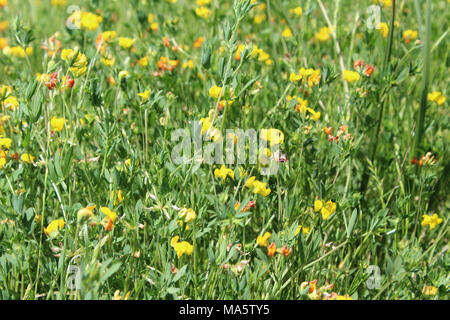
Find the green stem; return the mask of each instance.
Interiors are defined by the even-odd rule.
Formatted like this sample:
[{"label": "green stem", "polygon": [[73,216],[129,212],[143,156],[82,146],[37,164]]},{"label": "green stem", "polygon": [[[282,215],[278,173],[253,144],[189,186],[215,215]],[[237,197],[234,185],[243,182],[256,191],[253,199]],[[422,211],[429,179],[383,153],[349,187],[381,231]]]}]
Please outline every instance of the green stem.
[{"label": "green stem", "polygon": [[431,0],[427,0],[426,27],[426,34],[424,50],[424,67],[423,88],[421,98],[421,104],[420,106],[417,124],[417,130],[415,136],[415,140],[413,152],[413,156],[418,156],[423,138],[425,117],[427,105],[427,99],[429,86],[430,72],[431,61],[430,57],[431,39]]},{"label": "green stem", "polygon": [[[377,126],[369,154],[371,163],[373,164],[378,144],[382,121],[385,102],[386,102],[389,87],[386,91],[386,95],[381,100],[378,116],[377,122]],[[383,71],[386,73],[391,59],[393,39],[395,23],[396,2],[397,1],[393,0],[392,9],[392,16],[389,31],[389,38],[388,45],[384,61]],[[367,172],[367,164],[365,164],[364,169],[363,177],[362,178],[360,191],[364,194],[368,185],[369,180],[370,176]],[[390,86],[390,83],[387,85]]]}]

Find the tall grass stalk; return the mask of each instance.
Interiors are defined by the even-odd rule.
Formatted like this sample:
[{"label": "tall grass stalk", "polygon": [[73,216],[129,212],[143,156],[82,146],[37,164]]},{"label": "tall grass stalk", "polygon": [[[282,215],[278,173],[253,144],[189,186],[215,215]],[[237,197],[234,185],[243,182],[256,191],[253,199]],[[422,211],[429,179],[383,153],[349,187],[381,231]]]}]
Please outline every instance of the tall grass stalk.
[{"label": "tall grass stalk", "polygon": [[[369,154],[370,158],[370,163],[373,163],[377,149],[383,116],[384,107],[386,100],[388,96],[388,87],[381,96],[381,101],[378,115],[377,124],[376,130],[372,139],[373,143],[372,142]],[[396,2],[397,1],[393,0],[392,7],[392,16],[389,28],[388,41],[388,45],[385,56],[383,68],[383,73],[387,74],[391,58],[392,50],[393,39],[395,24]],[[361,193],[365,193],[370,177],[367,170],[367,164],[365,164],[364,169],[361,185],[360,189]]]},{"label": "tall grass stalk", "polygon": [[430,73],[431,61],[431,1],[427,0],[426,9],[426,31],[424,51],[423,50],[424,58],[424,63],[423,86],[420,107],[417,122],[415,137],[414,149],[413,155],[417,157],[420,150],[421,145],[423,137],[425,117],[427,105],[427,98],[428,94]]}]

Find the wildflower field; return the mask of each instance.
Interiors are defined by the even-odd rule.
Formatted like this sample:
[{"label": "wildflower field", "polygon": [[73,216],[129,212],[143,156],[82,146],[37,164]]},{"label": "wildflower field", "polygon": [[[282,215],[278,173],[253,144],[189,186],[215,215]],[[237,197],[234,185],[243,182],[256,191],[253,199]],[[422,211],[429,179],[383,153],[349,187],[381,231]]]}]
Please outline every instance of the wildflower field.
[{"label": "wildflower field", "polygon": [[450,202],[447,193],[449,174],[449,110],[448,106],[450,1],[442,0],[87,0],[0,0],[0,299],[182,299],[287,299],[291,300],[366,299],[448,299],[450,281],[448,247]]}]

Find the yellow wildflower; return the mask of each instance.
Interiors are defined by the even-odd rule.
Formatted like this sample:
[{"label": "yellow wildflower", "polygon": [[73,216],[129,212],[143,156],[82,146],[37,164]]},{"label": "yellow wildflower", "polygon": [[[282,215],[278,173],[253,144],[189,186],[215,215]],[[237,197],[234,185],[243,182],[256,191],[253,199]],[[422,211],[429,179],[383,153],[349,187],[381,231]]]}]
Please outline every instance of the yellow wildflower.
[{"label": "yellow wildflower", "polygon": [[325,220],[329,219],[329,218],[336,210],[336,205],[335,203],[331,201],[327,201],[325,205],[321,209],[322,218]]},{"label": "yellow wildflower", "polygon": [[314,37],[315,39],[321,42],[324,42],[329,40],[332,33],[332,30],[328,27],[324,27],[320,29],[319,32],[316,33]]},{"label": "yellow wildflower", "polygon": [[403,38],[405,42],[406,43],[408,44],[411,40],[415,40],[417,38],[418,34],[418,32],[413,30],[407,30],[403,32]]},{"label": "yellow wildflower", "polygon": [[8,40],[6,38],[0,37],[0,50],[2,50],[8,46]]},{"label": "yellow wildflower", "polygon": [[171,239],[171,245],[174,249],[176,253],[178,258],[182,258],[180,257],[184,254],[191,255],[193,251],[193,245],[192,245],[185,241],[179,242],[179,236],[176,236]]},{"label": "yellow wildflower", "polygon": [[198,14],[196,15],[204,19],[207,19],[211,14],[211,10],[209,8],[202,6],[195,9],[195,13]]},{"label": "yellow wildflower", "polygon": [[115,221],[117,217],[117,213],[111,210],[107,207],[101,207],[100,210],[103,213],[113,222]]},{"label": "yellow wildflower", "polygon": [[140,58],[137,62],[140,67],[144,67],[148,66],[149,62],[149,57],[147,56]]},{"label": "yellow wildflower", "polygon": [[104,31],[102,34],[102,38],[105,42],[109,42],[113,40],[117,37],[117,32],[115,31]]},{"label": "yellow wildflower", "polygon": [[266,140],[264,141],[269,141],[270,145],[271,146],[284,143],[284,136],[283,132],[278,129],[270,128],[272,129],[261,129],[261,134],[260,132],[261,139]]},{"label": "yellow wildflower", "polygon": [[303,13],[303,11],[301,7],[299,6],[293,9],[290,9],[289,11],[292,15],[292,13],[296,15],[297,17],[302,15]]},{"label": "yellow wildflower", "polygon": [[115,292],[112,300],[128,300],[130,293],[130,291],[127,292],[125,296],[126,297],[122,297],[120,294],[120,290],[116,290]]},{"label": "yellow wildflower", "polygon": [[[77,21],[81,22],[80,23],[81,28],[90,30],[92,31],[97,29],[102,21],[102,17],[92,13],[86,12],[81,12],[81,20],[78,19],[74,19],[76,24]],[[76,16],[77,12],[75,12]]]},{"label": "yellow wildflower", "polygon": [[291,29],[288,27],[287,27],[283,30],[282,35],[285,38],[289,38],[293,36]]},{"label": "yellow wildflower", "polygon": [[89,206],[81,209],[78,211],[77,216],[78,220],[80,220],[86,218],[90,218],[94,215],[93,211],[96,206],[94,204],[93,206]]},{"label": "yellow wildflower", "polygon": [[263,14],[255,14],[254,19],[255,20],[253,20],[255,24],[260,24],[264,21],[265,21],[267,17],[266,14],[262,13]]},{"label": "yellow wildflower", "polygon": [[221,91],[222,89],[222,88],[216,85],[212,86],[209,90],[209,96],[215,99],[218,99]]},{"label": "yellow wildflower", "polygon": [[351,83],[360,80],[360,74],[354,71],[348,70],[344,70],[343,74],[344,78],[346,81]]},{"label": "yellow wildflower", "polygon": [[389,32],[389,28],[387,24],[388,23],[382,22],[376,26],[376,28],[381,35],[385,38],[387,37]]},{"label": "yellow wildflower", "polygon": [[7,138],[0,138],[0,149],[3,148],[7,150],[10,149],[10,148],[12,141],[11,139]]},{"label": "yellow wildflower", "polygon": [[271,189],[266,187],[266,183],[255,180],[253,184],[253,191],[255,194],[259,194],[265,197],[269,195],[271,193]]},{"label": "yellow wildflower", "polygon": [[21,160],[27,163],[33,163],[33,162],[35,158],[35,157],[29,154],[25,153],[21,155]]},{"label": "yellow wildflower", "polygon": [[62,229],[64,227],[65,223],[64,219],[60,218],[62,219],[59,219],[51,221],[47,228],[44,228],[44,231],[46,235],[52,235],[56,234],[57,231]]},{"label": "yellow wildflower", "polygon": [[323,201],[316,199],[314,203],[314,208],[315,212],[316,212],[320,211],[323,207],[324,206]]},{"label": "yellow wildflower", "polygon": [[195,212],[192,208],[183,208],[179,211],[178,216],[181,219],[185,218],[184,219],[185,223],[189,223],[195,220],[197,216]]},{"label": "yellow wildflower", "polygon": [[428,225],[429,225],[430,229],[431,230],[441,223],[442,223],[443,219],[438,217],[438,216],[435,212],[432,216],[428,215],[423,215],[422,217],[423,219],[421,223],[422,226],[425,227]]},{"label": "yellow wildflower", "polygon": [[65,120],[64,118],[60,118],[53,116],[55,117],[52,117],[50,122],[52,130],[58,132],[63,130],[65,124]]},{"label": "yellow wildflower", "polygon": [[234,172],[232,169],[224,167],[226,166],[224,165],[222,165],[220,169],[215,169],[214,173],[215,177],[220,178],[222,178],[224,182],[228,176],[232,179],[234,180]]},{"label": "yellow wildflower", "polygon": [[428,93],[428,100],[432,102],[436,102],[439,105],[443,104],[446,100],[445,96],[442,95],[441,92],[437,91],[433,91],[432,93]]},{"label": "yellow wildflower", "polygon": [[119,44],[122,48],[127,49],[128,49],[133,46],[134,42],[135,44],[136,39],[125,37],[120,37],[119,40]]},{"label": "yellow wildflower", "polygon": [[297,236],[299,234],[300,230],[301,230],[304,235],[305,235],[309,234],[310,230],[310,227],[305,227],[301,225],[299,225],[296,230],[294,236]]},{"label": "yellow wildflower", "polygon": [[423,294],[429,296],[434,296],[436,295],[438,290],[437,289],[436,287],[432,286],[430,286],[424,285],[424,287],[422,291]]},{"label": "yellow wildflower", "polygon": [[292,82],[296,82],[302,79],[302,76],[299,74],[294,73],[296,72],[292,72],[290,75],[289,80]]},{"label": "yellow wildflower", "polygon": [[119,203],[123,202],[123,198],[121,190],[117,190],[115,193],[115,191],[111,191],[110,198],[114,200],[114,206],[118,205]]},{"label": "yellow wildflower", "polygon": [[138,96],[141,97],[141,103],[147,102],[146,101],[149,99],[150,95],[150,91],[148,90],[143,91],[145,92],[139,93],[138,92]]},{"label": "yellow wildflower", "polygon": [[262,236],[258,235],[257,238],[257,244],[260,246],[267,246],[267,240],[271,237],[271,233],[269,232],[264,232],[266,233]]}]

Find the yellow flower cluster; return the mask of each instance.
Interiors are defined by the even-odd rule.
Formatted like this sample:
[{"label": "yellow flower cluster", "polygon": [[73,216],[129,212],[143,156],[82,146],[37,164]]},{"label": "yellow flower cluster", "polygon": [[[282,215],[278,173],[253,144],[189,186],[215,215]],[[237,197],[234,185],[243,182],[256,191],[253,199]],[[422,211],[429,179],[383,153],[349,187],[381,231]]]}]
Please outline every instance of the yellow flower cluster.
[{"label": "yellow flower cluster", "polygon": [[92,13],[83,11],[76,11],[68,19],[76,28],[89,30],[92,31],[96,30],[99,26],[102,23],[103,19],[102,17]]},{"label": "yellow flower cluster", "polygon": [[52,116],[50,123],[52,130],[58,132],[63,130],[65,123],[66,120],[63,118],[59,118],[54,116],[53,118]]},{"label": "yellow flower cluster", "polygon": [[[266,65],[270,65],[274,62],[273,61],[270,57],[270,55],[262,49],[257,46],[258,45],[253,45],[252,51],[251,51],[249,56],[250,58],[254,58],[258,57],[258,61],[264,62]],[[247,47],[248,50],[248,47],[244,44],[240,44],[237,49],[234,56],[235,60],[240,61],[241,57]]]},{"label": "yellow flower cluster", "polygon": [[120,290],[116,290],[112,299],[113,300],[128,300],[130,295],[130,291],[127,292],[123,298],[120,294]]},{"label": "yellow flower cluster", "polygon": [[360,78],[361,78],[359,73],[351,70],[344,70],[343,74],[344,80],[350,83],[355,82],[360,80]]},{"label": "yellow flower cluster", "polygon": [[33,163],[35,158],[33,155],[26,153],[25,153],[21,155],[21,160],[27,163]]},{"label": "yellow flower cluster", "polygon": [[8,109],[13,110],[17,109],[19,107],[19,103],[16,97],[11,95],[12,91],[12,86],[6,86],[4,85],[0,87],[0,96],[3,97],[7,97],[2,101],[1,105],[5,108]]},{"label": "yellow flower cluster", "polygon": [[290,75],[289,80],[294,83],[303,80],[303,82],[307,82],[309,87],[313,87],[313,85],[319,85],[320,80],[321,76],[320,73],[320,69],[315,69],[311,68],[305,69],[303,66],[299,71],[298,73],[292,72]]},{"label": "yellow flower cluster", "polygon": [[332,214],[336,211],[336,203],[332,202],[333,201],[328,201],[324,204],[325,203],[321,200],[317,199],[314,203],[314,210],[315,212],[319,212],[320,211],[322,215],[322,218],[325,220],[329,219]]},{"label": "yellow flower cluster", "polygon": [[441,223],[442,223],[443,219],[438,217],[439,216],[435,213],[432,215],[423,215],[422,218],[423,219],[421,223],[422,226],[425,227],[428,225],[430,228],[430,230],[434,229],[435,227]]},{"label": "yellow flower cluster", "polygon": [[67,4],[67,0],[51,0],[52,7],[53,6],[65,6]]},{"label": "yellow flower cluster", "polygon": [[102,37],[103,41],[108,42],[108,43],[117,38],[117,32],[115,31],[105,31],[102,33]]},{"label": "yellow flower cluster", "polygon": [[110,194],[110,198],[113,202],[114,206],[116,206],[122,202],[123,202],[123,196],[121,190],[114,191],[113,189]]},{"label": "yellow flower cluster", "polygon": [[294,35],[293,34],[290,28],[288,27],[287,27],[283,30],[282,35],[285,38],[290,38]]},{"label": "yellow flower cluster", "polygon": [[147,102],[146,101],[149,99],[150,95],[150,91],[148,90],[143,91],[145,92],[139,93],[138,92],[138,96],[141,97],[141,103]]},{"label": "yellow flower cluster", "polygon": [[289,102],[292,100],[296,100],[297,103],[296,108],[302,115],[305,115],[306,113],[307,112],[311,114],[311,119],[315,121],[317,121],[320,119],[321,113],[322,112],[317,112],[315,111],[311,108],[307,107],[308,101],[297,97],[298,96],[293,96],[293,97],[289,95],[287,98],[287,102]]},{"label": "yellow flower cluster", "polygon": [[255,15],[253,20],[255,24],[260,24],[264,21],[265,21],[267,17],[265,13],[259,13],[255,14]]},{"label": "yellow flower cluster", "polygon": [[267,245],[267,240],[271,237],[271,233],[269,232],[265,232],[265,234],[263,236],[259,235],[257,237],[257,244],[260,246],[267,246],[268,244]]},{"label": "yellow flower cluster", "polygon": [[432,102],[436,102],[439,105],[443,104],[446,100],[445,96],[442,95],[441,92],[437,91],[433,91],[433,92],[428,94],[428,100]]},{"label": "yellow flower cluster", "polygon": [[303,13],[303,11],[301,7],[299,5],[298,7],[291,9],[289,9],[289,13],[292,14],[293,14],[298,17],[302,15]]},{"label": "yellow flower cluster", "polygon": [[178,218],[183,219],[184,219],[184,222],[189,223],[195,220],[197,216],[195,212],[192,208],[181,208],[178,214]]},{"label": "yellow flower cluster", "polygon": [[422,291],[423,294],[427,296],[433,296],[437,295],[438,289],[436,287],[432,286],[430,286],[424,285],[424,287]]},{"label": "yellow flower cluster", "polygon": [[128,49],[132,47],[136,40],[136,39],[131,38],[127,37],[120,37],[119,40],[119,46],[120,46],[125,49]]},{"label": "yellow flower cluster", "polygon": [[418,34],[418,32],[413,30],[407,30],[403,32],[403,35],[402,35],[405,42],[406,43],[408,44],[411,40],[415,40],[417,38]]},{"label": "yellow flower cluster", "polygon": [[216,85],[212,86],[209,90],[209,96],[215,99],[218,99],[220,95],[221,89],[222,91],[222,87],[220,87]]},{"label": "yellow flower cluster", "polygon": [[2,50],[8,46],[8,40],[6,38],[0,37],[0,50]]},{"label": "yellow flower cluster", "polygon": [[149,24],[152,31],[155,32],[157,31],[159,26],[158,24],[159,23],[155,21],[155,17],[154,15],[150,13],[151,14],[149,14],[147,19]]},{"label": "yellow flower cluster", "polygon": [[183,254],[191,255],[193,251],[194,246],[190,244],[186,241],[183,241],[179,242],[179,236],[176,236],[171,239],[171,246],[175,251],[177,255],[178,258],[181,258]]},{"label": "yellow flower cluster", "polygon": [[69,70],[76,76],[82,76],[86,73],[87,69],[87,57],[83,54],[79,52],[78,53],[77,57],[74,59],[76,52],[72,49],[63,49],[61,55],[61,59],[69,63],[73,60],[73,64],[70,66]]},{"label": "yellow flower cluster", "polygon": [[284,135],[282,131],[278,129],[270,128],[272,129],[261,129],[261,133],[260,136],[264,141],[268,141],[270,145],[271,146],[281,144],[285,143],[284,142]]},{"label": "yellow flower cluster", "polygon": [[64,227],[65,223],[64,219],[60,218],[62,219],[58,219],[51,221],[47,228],[44,228],[44,231],[46,235],[51,236],[56,235],[58,231],[62,229]]},{"label": "yellow flower cluster", "polygon": [[222,165],[220,169],[218,169],[216,168],[214,172],[215,177],[220,178],[222,178],[224,182],[228,176],[229,177],[234,180],[234,172],[232,169],[228,168],[227,169],[225,165]]},{"label": "yellow flower cluster", "polygon": [[315,39],[321,42],[324,42],[329,40],[332,33],[332,29],[328,27],[324,27],[320,29],[319,32],[316,33],[314,37]]},{"label": "yellow flower cluster", "polygon": [[374,0],[375,5],[376,4],[380,4],[384,7],[391,7],[392,5],[392,0]]},{"label": "yellow flower cluster", "polygon": [[33,49],[32,47],[28,47],[24,50],[22,47],[18,46],[11,47],[7,46],[3,48],[3,54],[10,56],[10,55],[16,57],[21,58],[25,58],[26,55],[29,56],[33,53]]},{"label": "yellow flower cluster", "polygon": [[204,19],[208,19],[212,13],[210,9],[205,6],[207,3],[208,5],[210,1],[206,0],[198,0],[197,3],[199,6],[199,7],[195,9],[195,11],[196,15]]},{"label": "yellow flower cluster", "polygon": [[297,228],[295,233],[294,236],[297,236],[298,235],[301,230],[303,232],[301,233],[305,235],[309,234],[310,230],[310,227],[305,227],[301,225],[300,224]]},{"label": "yellow flower cluster", "polygon": [[1,169],[6,165],[7,159],[6,157],[9,149],[11,145],[12,141],[11,139],[7,138],[0,138],[0,169]]},{"label": "yellow flower cluster", "polygon": [[113,211],[107,207],[101,207],[100,210],[103,213],[107,216],[107,218],[111,219],[112,223],[113,222],[115,221],[117,217],[117,213],[114,211]]},{"label": "yellow flower cluster", "polygon": [[385,38],[387,37],[389,32],[389,28],[387,24],[388,23],[382,22],[376,26],[376,28],[381,35]]},{"label": "yellow flower cluster", "polygon": [[211,109],[209,113],[208,117],[202,118],[200,120],[201,125],[202,123],[201,133],[202,135],[206,133],[208,131],[207,136],[212,139],[211,140],[215,142],[220,140],[222,137],[220,130],[212,126],[214,109]]},{"label": "yellow flower cluster", "polygon": [[255,179],[255,176],[252,176],[246,181],[245,186],[249,188],[253,188],[253,193],[258,194],[259,194],[265,197],[269,195],[271,193],[271,189],[269,188],[267,188],[267,183],[259,181]]}]

